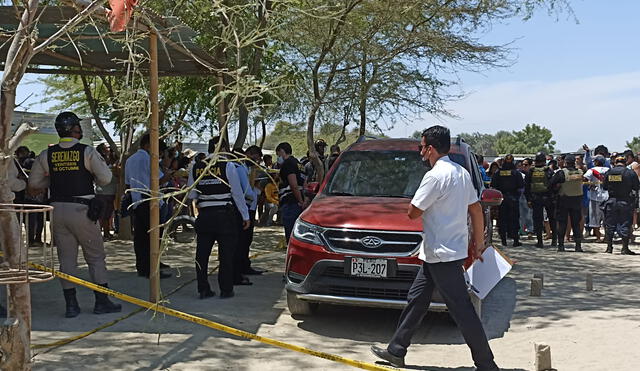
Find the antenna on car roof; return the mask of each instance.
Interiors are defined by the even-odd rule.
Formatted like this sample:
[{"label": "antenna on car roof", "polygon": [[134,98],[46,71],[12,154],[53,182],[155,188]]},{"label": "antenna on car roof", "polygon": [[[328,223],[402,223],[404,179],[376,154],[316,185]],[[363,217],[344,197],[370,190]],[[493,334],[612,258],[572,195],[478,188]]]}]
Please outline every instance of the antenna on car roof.
[{"label": "antenna on car roof", "polygon": [[379,139],[379,138],[372,136],[360,135],[356,141],[356,143],[360,143],[369,140],[375,140]]}]

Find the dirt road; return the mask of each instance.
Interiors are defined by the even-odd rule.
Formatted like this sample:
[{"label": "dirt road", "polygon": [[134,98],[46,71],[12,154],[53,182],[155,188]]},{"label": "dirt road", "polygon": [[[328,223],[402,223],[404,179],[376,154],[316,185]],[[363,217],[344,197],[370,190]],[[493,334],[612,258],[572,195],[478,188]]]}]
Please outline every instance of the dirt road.
[{"label": "dirt road", "polygon": [[[640,256],[619,256],[619,246],[613,255],[600,253],[606,248],[602,244],[586,243],[584,254],[569,252],[560,254],[551,249],[535,249],[532,241],[525,240],[522,248],[503,248],[517,263],[512,272],[497,286],[484,303],[482,319],[498,363],[504,370],[533,370],[533,342],[545,342],[551,346],[553,365],[557,370],[636,370],[640,329]],[[168,306],[261,335],[364,361],[375,361],[369,352],[370,344],[384,344],[392,334],[399,312],[391,310],[322,306],[318,314],[309,318],[292,318],[287,311],[283,293],[282,275],[284,251],[276,249],[282,234],[279,228],[257,229],[255,248],[261,255],[254,260],[254,265],[270,269],[268,274],[252,278],[254,285],[238,287],[234,299],[198,300],[194,281],[193,245],[173,245],[163,260],[173,266],[174,277],[162,281],[163,292],[167,293],[180,286],[185,285],[168,298]],[[238,338],[176,319],[143,311],[87,337],[64,346],[34,351],[35,369],[44,370],[288,370],[330,370],[350,368],[328,361]],[[89,289],[79,288],[79,299],[83,312],[75,319],[64,319],[64,303],[59,282],[54,281],[32,287],[34,343],[43,344],[73,336],[114,320],[136,310],[135,306],[124,302],[122,314],[92,315],[93,295]],[[435,313],[427,316],[407,355],[407,369],[440,371],[449,370],[473,370],[467,347],[448,315]],[[144,299],[148,297],[148,281],[135,275],[131,242],[116,241],[108,244],[111,288]],[[543,273],[545,277],[543,297],[529,297],[529,283],[533,273]],[[585,275],[588,271],[593,273],[595,291],[585,291]],[[209,280],[215,288],[215,275]],[[84,265],[81,276],[88,276]]]}]

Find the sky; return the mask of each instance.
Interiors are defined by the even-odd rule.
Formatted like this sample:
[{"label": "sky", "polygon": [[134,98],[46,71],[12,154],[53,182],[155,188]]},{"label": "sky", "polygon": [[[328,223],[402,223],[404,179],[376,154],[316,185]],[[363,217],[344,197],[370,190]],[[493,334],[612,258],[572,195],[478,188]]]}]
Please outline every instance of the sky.
[{"label": "sky", "polygon": [[640,135],[640,31],[637,18],[640,13],[640,1],[634,0],[602,1],[596,0],[573,0],[572,5],[576,18],[563,14],[556,18],[541,11],[527,22],[516,20],[495,27],[481,39],[488,43],[502,44],[512,42],[516,63],[511,67],[480,73],[461,73],[459,77],[466,97],[458,101],[450,102],[447,107],[457,118],[424,116],[407,125],[399,124],[391,131],[391,136],[405,136],[434,124],[444,124],[455,134],[462,132],[475,132],[494,133],[499,130],[519,130],[529,123],[536,123],[550,129],[559,149],[566,151],[576,151],[584,142],[593,147],[603,142],[611,149],[622,149],[631,137]]},{"label": "sky", "polygon": [[[528,123],[535,123],[551,129],[558,150],[575,151],[585,143],[593,147],[604,142],[612,151],[622,149],[630,138],[640,134],[640,27],[637,17],[640,12],[640,1],[634,0],[603,1],[599,0],[572,0],[573,16],[567,13],[554,16],[541,11],[528,21],[512,20],[507,23],[494,26],[492,30],[482,37],[482,41],[492,44],[512,43],[514,64],[510,67],[491,70],[481,73],[461,72],[459,88],[466,94],[463,99],[448,103],[447,108],[456,118],[423,115],[408,124],[398,123],[387,135],[398,137],[406,137],[433,124],[441,124],[450,128],[453,134],[468,132],[494,133],[499,130],[520,130]],[[36,79],[34,75],[26,75],[18,90],[18,102],[27,99],[31,111],[46,111],[50,106],[35,103],[41,99],[36,95],[44,89],[39,83],[25,84]]]}]

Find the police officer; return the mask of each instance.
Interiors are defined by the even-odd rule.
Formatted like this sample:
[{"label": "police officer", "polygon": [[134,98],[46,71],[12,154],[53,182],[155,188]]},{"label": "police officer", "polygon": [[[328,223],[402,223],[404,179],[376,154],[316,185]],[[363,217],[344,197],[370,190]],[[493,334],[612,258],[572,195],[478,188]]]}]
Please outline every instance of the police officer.
[{"label": "police officer", "polygon": [[[196,274],[200,299],[204,299],[215,295],[208,282],[208,262],[214,242],[218,242],[219,261],[218,280],[221,298],[229,298],[234,296],[234,254],[239,241],[240,230],[237,224],[242,223],[243,229],[248,229],[250,225],[249,215],[236,167],[230,159],[222,155],[214,154],[221,137],[215,137],[209,141],[208,149],[209,155],[202,161],[196,163],[189,175],[188,186],[192,185],[198,180],[195,189],[190,193],[190,198],[195,200],[199,211],[195,226],[197,236],[196,257]],[[229,152],[228,143],[222,138],[220,152]]]},{"label": "police officer", "polygon": [[533,222],[537,240],[536,247],[540,248],[544,247],[543,238],[544,210],[546,209],[552,234],[552,247],[557,244],[556,226],[555,217],[555,206],[549,188],[549,184],[553,174],[553,170],[546,166],[546,155],[542,152],[538,152],[535,157],[534,167],[527,172],[525,176],[525,196],[529,205],[533,210]]},{"label": "police officer", "polygon": [[499,232],[503,246],[507,246],[507,236],[514,239],[513,247],[522,246],[519,240],[519,207],[520,189],[524,187],[524,182],[521,174],[516,169],[514,162],[514,158],[511,154],[507,154],[504,159],[500,170],[495,173],[491,181],[491,187],[500,190],[503,195],[503,201],[500,206],[498,224]]},{"label": "police officer", "polygon": [[615,167],[607,172],[603,184],[603,188],[609,191],[609,199],[605,203],[605,227],[606,231],[605,238],[607,242],[607,246],[606,253],[613,253],[613,236],[617,230],[622,239],[622,247],[621,254],[626,255],[635,255],[637,254],[629,249],[629,245],[635,200],[635,196],[640,188],[640,182],[634,171],[626,168],[626,160],[624,156],[618,156],[615,160]]},{"label": "police officer", "polygon": [[[79,118],[72,112],[62,112],[55,118],[55,127],[60,139],[59,144],[50,147],[42,152],[35,160],[29,180],[29,187],[33,189],[49,188],[51,203],[54,207],[52,228],[60,265],[60,272],[76,276],[77,266],[78,244],[82,247],[84,258],[88,265],[91,278],[94,283],[107,287],[107,272],[105,260],[105,251],[100,228],[97,222],[100,211],[94,197],[94,181],[99,185],[106,185],[111,181],[112,173],[105,161],[95,149],[79,142],[82,138],[82,131]],[[65,318],[76,317],[80,312],[74,285],[66,280],[61,280],[66,304]],[[112,303],[105,293],[95,292],[94,314],[121,312],[121,305]]]},{"label": "police officer", "polygon": [[580,226],[582,215],[582,206],[583,190],[582,186],[583,180],[583,172],[575,167],[575,155],[569,154],[564,157],[564,163],[565,167],[555,173],[550,182],[550,187],[558,189],[557,213],[556,215],[558,226],[557,230],[558,244],[558,252],[565,251],[564,244],[564,238],[567,228],[568,218],[571,217],[571,227],[573,231],[576,252],[583,252],[581,247],[582,233]]}]

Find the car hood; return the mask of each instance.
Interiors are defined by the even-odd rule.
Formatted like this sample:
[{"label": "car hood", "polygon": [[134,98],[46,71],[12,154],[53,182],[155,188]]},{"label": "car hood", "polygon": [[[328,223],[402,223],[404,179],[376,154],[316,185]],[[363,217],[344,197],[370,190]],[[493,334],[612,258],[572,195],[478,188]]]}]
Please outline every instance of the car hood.
[{"label": "car hood", "polygon": [[411,200],[407,198],[377,197],[333,196],[318,195],[311,205],[301,214],[301,219],[309,223],[325,227],[340,228],[348,228],[378,230],[407,231],[422,231],[421,218],[411,221],[406,214]]}]

